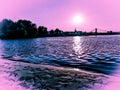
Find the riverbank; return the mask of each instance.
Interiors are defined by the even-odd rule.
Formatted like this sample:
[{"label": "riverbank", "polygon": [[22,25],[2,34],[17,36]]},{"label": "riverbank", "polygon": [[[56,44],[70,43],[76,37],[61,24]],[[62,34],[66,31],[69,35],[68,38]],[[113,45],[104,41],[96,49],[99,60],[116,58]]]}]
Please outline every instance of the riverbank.
[{"label": "riverbank", "polygon": [[76,69],[71,69],[59,67],[45,65],[33,64],[21,62],[12,61],[4,60],[0,60],[0,86],[1,90],[21,90],[85,90],[90,89],[88,90],[93,90],[94,87],[95,89],[95,90],[99,89],[101,87],[107,83],[105,82],[108,77],[104,75],[100,74],[97,74],[84,71]]}]

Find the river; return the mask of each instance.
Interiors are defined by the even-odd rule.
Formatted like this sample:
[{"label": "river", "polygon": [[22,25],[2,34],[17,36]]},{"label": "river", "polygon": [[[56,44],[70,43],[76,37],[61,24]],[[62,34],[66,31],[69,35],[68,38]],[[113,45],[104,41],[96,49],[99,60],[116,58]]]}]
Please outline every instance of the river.
[{"label": "river", "polygon": [[9,60],[23,62],[39,64],[45,65],[49,65],[53,66],[69,68],[80,69],[96,73],[101,73],[107,75],[118,77],[120,76],[120,36],[118,35],[113,35],[107,36],[109,35],[104,36],[100,35],[102,36],[84,36],[64,37],[49,37],[32,39],[28,39],[10,40],[0,40],[0,58],[5,60]]}]

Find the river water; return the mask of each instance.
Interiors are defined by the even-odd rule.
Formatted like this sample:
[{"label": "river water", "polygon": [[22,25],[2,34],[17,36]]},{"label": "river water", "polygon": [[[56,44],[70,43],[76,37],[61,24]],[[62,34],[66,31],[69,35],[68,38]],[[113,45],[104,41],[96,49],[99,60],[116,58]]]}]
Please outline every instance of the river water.
[{"label": "river water", "polygon": [[61,67],[63,67],[81,69],[93,72],[105,74],[119,77],[120,71],[120,36],[118,35],[112,35],[108,36],[81,36],[69,37],[49,37],[43,38],[29,39],[9,40],[0,40],[0,58],[3,59],[16,61],[32,63],[50,65]]}]

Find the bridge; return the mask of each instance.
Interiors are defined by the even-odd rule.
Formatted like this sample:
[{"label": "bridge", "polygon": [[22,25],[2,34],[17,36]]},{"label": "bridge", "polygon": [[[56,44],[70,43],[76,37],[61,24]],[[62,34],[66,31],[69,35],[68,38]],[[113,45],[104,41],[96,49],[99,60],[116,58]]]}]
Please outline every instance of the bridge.
[{"label": "bridge", "polygon": [[114,32],[111,30],[107,30],[99,28],[94,28],[96,29],[93,29],[89,32],[86,33],[89,35],[109,35],[120,34],[120,32]]},{"label": "bridge", "polygon": [[99,28],[94,28],[96,29],[93,29],[89,32],[97,34],[98,33],[105,33],[112,32],[112,30],[107,30]]}]

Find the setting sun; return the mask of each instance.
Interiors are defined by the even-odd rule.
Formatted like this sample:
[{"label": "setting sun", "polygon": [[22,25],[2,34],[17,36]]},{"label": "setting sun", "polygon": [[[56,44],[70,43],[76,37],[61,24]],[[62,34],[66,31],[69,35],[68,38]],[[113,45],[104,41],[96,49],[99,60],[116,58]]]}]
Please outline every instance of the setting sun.
[{"label": "setting sun", "polygon": [[84,17],[82,15],[78,14],[77,14],[73,16],[72,21],[75,25],[78,25],[83,23],[84,21]]}]

